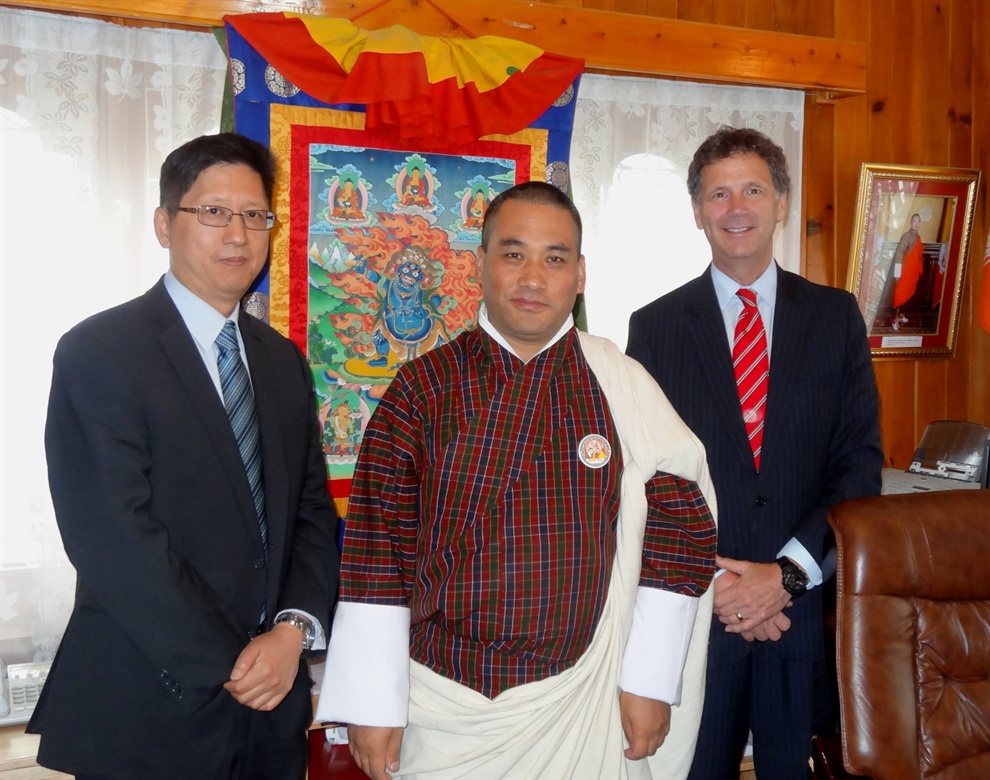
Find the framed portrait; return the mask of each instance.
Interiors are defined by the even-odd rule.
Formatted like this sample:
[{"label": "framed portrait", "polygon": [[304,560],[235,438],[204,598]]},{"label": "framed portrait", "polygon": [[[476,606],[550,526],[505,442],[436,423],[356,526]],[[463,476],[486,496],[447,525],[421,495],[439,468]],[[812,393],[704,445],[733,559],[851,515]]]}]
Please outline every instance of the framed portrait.
[{"label": "framed portrait", "polygon": [[961,298],[980,171],[967,169],[867,164],[862,165],[847,287],[855,295],[866,324],[872,355],[881,358],[953,357]]}]

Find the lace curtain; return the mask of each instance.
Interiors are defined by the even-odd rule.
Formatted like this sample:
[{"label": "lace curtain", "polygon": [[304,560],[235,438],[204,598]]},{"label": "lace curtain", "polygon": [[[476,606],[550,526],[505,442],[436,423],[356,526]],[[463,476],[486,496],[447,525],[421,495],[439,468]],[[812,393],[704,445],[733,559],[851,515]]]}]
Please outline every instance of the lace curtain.
[{"label": "lace curtain", "polygon": [[585,298],[589,331],[625,346],[629,313],[700,274],[711,261],[710,248],[702,232],[696,226],[686,185],[688,164],[701,142],[722,125],[757,128],[783,146],[792,180],[786,226],[776,234],[775,255],[782,268],[798,272],[800,267],[802,142],[804,94],[796,91],[706,85],[694,83],[587,74],[581,78],[570,157],[573,193],[585,226],[583,250],[586,256],[588,281]]},{"label": "lace curtain", "polygon": [[6,663],[52,659],[72,607],[74,576],[61,545],[48,490],[43,438],[53,350],[60,335],[84,317],[135,296],[147,289],[167,268],[167,253],[156,243],[151,215],[158,202],[157,177],[165,155],[184,140],[218,130],[226,62],[221,48],[209,33],[127,28],[92,20],[4,8],[0,14],[0,283],[2,395],[0,446],[0,654]]}]

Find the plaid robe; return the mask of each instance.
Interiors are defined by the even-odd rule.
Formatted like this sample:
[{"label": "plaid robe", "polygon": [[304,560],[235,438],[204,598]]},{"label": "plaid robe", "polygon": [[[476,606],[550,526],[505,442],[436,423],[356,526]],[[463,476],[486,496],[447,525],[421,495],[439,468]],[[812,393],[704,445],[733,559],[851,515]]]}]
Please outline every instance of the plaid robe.
[{"label": "plaid robe", "polygon": [[[411,658],[439,674],[493,699],[507,689],[556,675],[573,666],[589,647],[604,606],[614,557],[622,457],[611,414],[595,374],[588,368],[575,330],[525,364],[477,329],[403,367],[384,396],[365,434],[350,501],[341,573],[341,601],[408,606],[411,611]],[[705,591],[713,573],[714,530],[700,489],[689,480],[659,472],[646,484],[648,511],[639,584],[697,596]],[[579,443],[589,434],[599,434],[612,445],[612,457],[603,468],[591,469],[578,458]]]}]

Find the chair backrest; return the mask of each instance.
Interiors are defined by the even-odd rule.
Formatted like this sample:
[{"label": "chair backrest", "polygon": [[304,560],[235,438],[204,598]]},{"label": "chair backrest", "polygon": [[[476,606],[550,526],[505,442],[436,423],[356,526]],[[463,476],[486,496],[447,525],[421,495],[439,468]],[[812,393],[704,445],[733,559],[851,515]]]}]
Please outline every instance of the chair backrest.
[{"label": "chair backrest", "polygon": [[843,758],[848,770],[883,780],[990,778],[990,490],[960,490],[926,494],[893,495],[842,502],[831,510],[830,522],[835,531],[838,553],[837,650]]}]

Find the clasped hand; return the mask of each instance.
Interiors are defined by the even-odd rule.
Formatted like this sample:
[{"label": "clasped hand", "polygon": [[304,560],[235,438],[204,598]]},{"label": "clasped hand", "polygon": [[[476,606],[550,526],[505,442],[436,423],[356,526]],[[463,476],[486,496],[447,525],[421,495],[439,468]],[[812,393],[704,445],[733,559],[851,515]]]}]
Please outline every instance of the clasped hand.
[{"label": "clasped hand", "polygon": [[299,669],[299,661],[302,649],[302,631],[286,623],[278,623],[271,631],[261,634],[248,643],[237,658],[229,680],[223,687],[240,703],[252,709],[263,711],[273,710],[285,697],[291,689]]},{"label": "clasped hand", "polygon": [[775,563],[755,563],[716,556],[716,565],[725,571],[715,579],[714,611],[729,633],[738,633],[748,641],[777,641],[791,626],[790,620],[782,611],[792,604],[791,597],[783,587],[780,567]]}]

